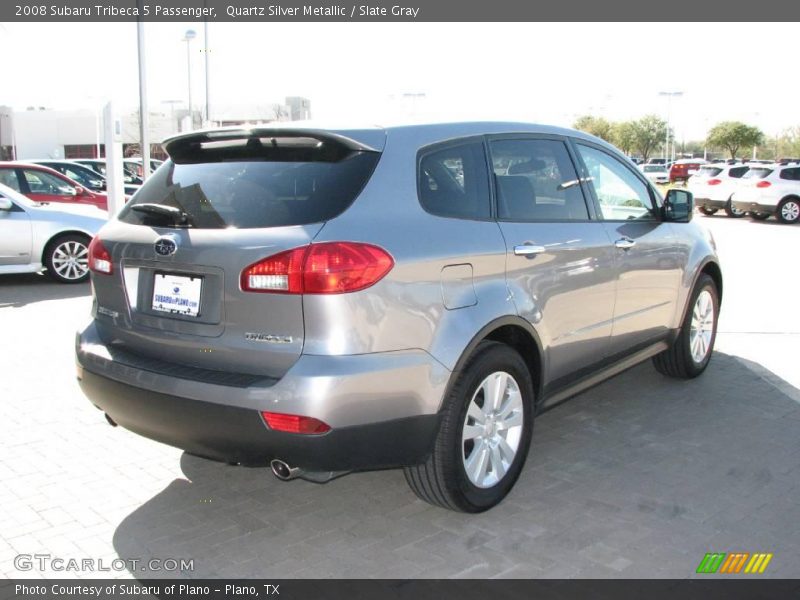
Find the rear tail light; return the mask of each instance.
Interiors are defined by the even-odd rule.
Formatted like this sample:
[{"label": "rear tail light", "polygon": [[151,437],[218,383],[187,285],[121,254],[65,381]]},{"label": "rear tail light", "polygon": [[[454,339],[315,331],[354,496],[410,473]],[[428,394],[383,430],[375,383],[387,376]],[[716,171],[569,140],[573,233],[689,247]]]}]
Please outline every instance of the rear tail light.
[{"label": "rear tail light", "polygon": [[89,266],[90,270],[96,273],[108,275],[113,273],[113,265],[110,253],[108,251],[96,235],[90,243],[88,248],[89,258]]},{"label": "rear tail light", "polygon": [[288,250],[267,258],[244,269],[241,275],[241,287],[243,291],[274,293],[301,294],[332,294],[358,291],[372,286],[385,276],[394,265],[393,258],[384,250],[374,245],[351,242],[325,242]]},{"label": "rear tail light", "polygon": [[311,417],[263,411],[261,414],[267,424],[272,430],[299,434],[321,434],[330,431],[331,427],[325,423],[317,419]]},{"label": "rear tail light", "polygon": [[767,188],[771,186],[771,183],[768,181],[762,181],[764,180],[760,181],[756,184],[757,189],[758,188]]},{"label": "rear tail light", "polygon": [[707,182],[708,185],[718,185],[722,183],[723,182],[719,179],[715,178],[711,179],[710,178]]}]

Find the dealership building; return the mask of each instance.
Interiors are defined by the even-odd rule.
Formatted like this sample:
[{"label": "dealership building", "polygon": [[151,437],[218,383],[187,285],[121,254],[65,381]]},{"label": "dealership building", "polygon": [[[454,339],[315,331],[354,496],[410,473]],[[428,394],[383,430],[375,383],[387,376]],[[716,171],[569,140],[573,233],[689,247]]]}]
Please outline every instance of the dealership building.
[{"label": "dealership building", "polygon": [[[20,111],[7,106],[0,106],[0,160],[18,160],[52,158],[91,158],[106,156],[103,141],[103,109],[83,109],[57,110],[34,106]],[[294,96],[286,98],[283,104],[218,105],[213,107],[213,126],[260,125],[275,122],[306,120],[312,118],[309,99]],[[192,128],[191,121],[198,127],[202,120],[200,111],[193,111],[191,120],[187,108],[176,108],[176,102],[162,102],[163,110],[149,111],[149,133],[151,142],[151,157],[166,158],[159,141]],[[139,112],[134,110],[121,114],[123,152],[125,156],[139,155]]]}]

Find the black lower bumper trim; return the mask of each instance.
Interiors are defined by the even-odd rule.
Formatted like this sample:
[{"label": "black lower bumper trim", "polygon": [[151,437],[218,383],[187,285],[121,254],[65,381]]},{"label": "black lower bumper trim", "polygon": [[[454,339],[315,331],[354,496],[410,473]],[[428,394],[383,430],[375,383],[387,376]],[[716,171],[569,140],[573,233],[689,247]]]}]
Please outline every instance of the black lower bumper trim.
[{"label": "black lower bumper trim", "polygon": [[294,467],[310,471],[351,471],[403,466],[419,463],[431,452],[439,424],[438,415],[423,415],[372,424],[339,428],[322,435],[300,435],[270,430],[263,421],[259,411],[184,398],[138,388],[80,369],[79,383],[86,396],[120,426],[148,438],[177,447],[193,454],[216,460],[252,466],[268,466],[272,459],[279,459]]},{"label": "black lower bumper trim", "polygon": [[703,207],[711,209],[724,209],[727,205],[727,201],[706,199],[707,198],[695,198],[695,205],[699,207]]},{"label": "black lower bumper trim", "polygon": [[753,202],[743,201],[733,201],[732,205],[739,210],[747,212],[751,212],[763,214],[768,214],[772,215],[776,210],[776,205],[765,205]]}]

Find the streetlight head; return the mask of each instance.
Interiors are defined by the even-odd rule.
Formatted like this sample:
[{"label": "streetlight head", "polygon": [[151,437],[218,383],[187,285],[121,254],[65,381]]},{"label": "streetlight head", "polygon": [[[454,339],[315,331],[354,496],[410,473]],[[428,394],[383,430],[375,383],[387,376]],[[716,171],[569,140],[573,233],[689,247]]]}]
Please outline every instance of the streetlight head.
[{"label": "streetlight head", "polygon": [[188,41],[186,42],[193,40],[197,35],[196,31],[190,29],[185,32],[185,33],[183,41]]}]

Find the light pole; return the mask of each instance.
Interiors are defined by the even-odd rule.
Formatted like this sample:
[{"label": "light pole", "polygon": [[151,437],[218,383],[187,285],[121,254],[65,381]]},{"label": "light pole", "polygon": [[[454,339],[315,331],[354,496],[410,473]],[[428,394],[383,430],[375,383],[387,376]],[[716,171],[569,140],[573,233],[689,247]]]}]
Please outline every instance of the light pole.
[{"label": "light pole", "polygon": [[210,127],[211,122],[210,105],[210,98],[209,61],[208,32],[208,19],[204,23],[204,52],[205,74],[205,127]]},{"label": "light pole", "polygon": [[181,40],[186,42],[187,50],[187,75],[188,97],[188,108],[190,123],[190,128],[194,129],[194,123],[192,103],[191,67],[191,50],[190,48],[191,42],[196,36],[196,31],[190,29],[185,32],[184,38]]},{"label": "light pole", "polygon": [[[669,147],[670,133],[670,125],[671,101],[673,97],[681,97],[684,93],[681,91],[661,91],[657,94],[660,96],[666,96],[668,100],[667,105],[667,123],[665,139],[665,159],[669,160],[671,155]],[[674,154],[674,147],[673,152]]]}]

